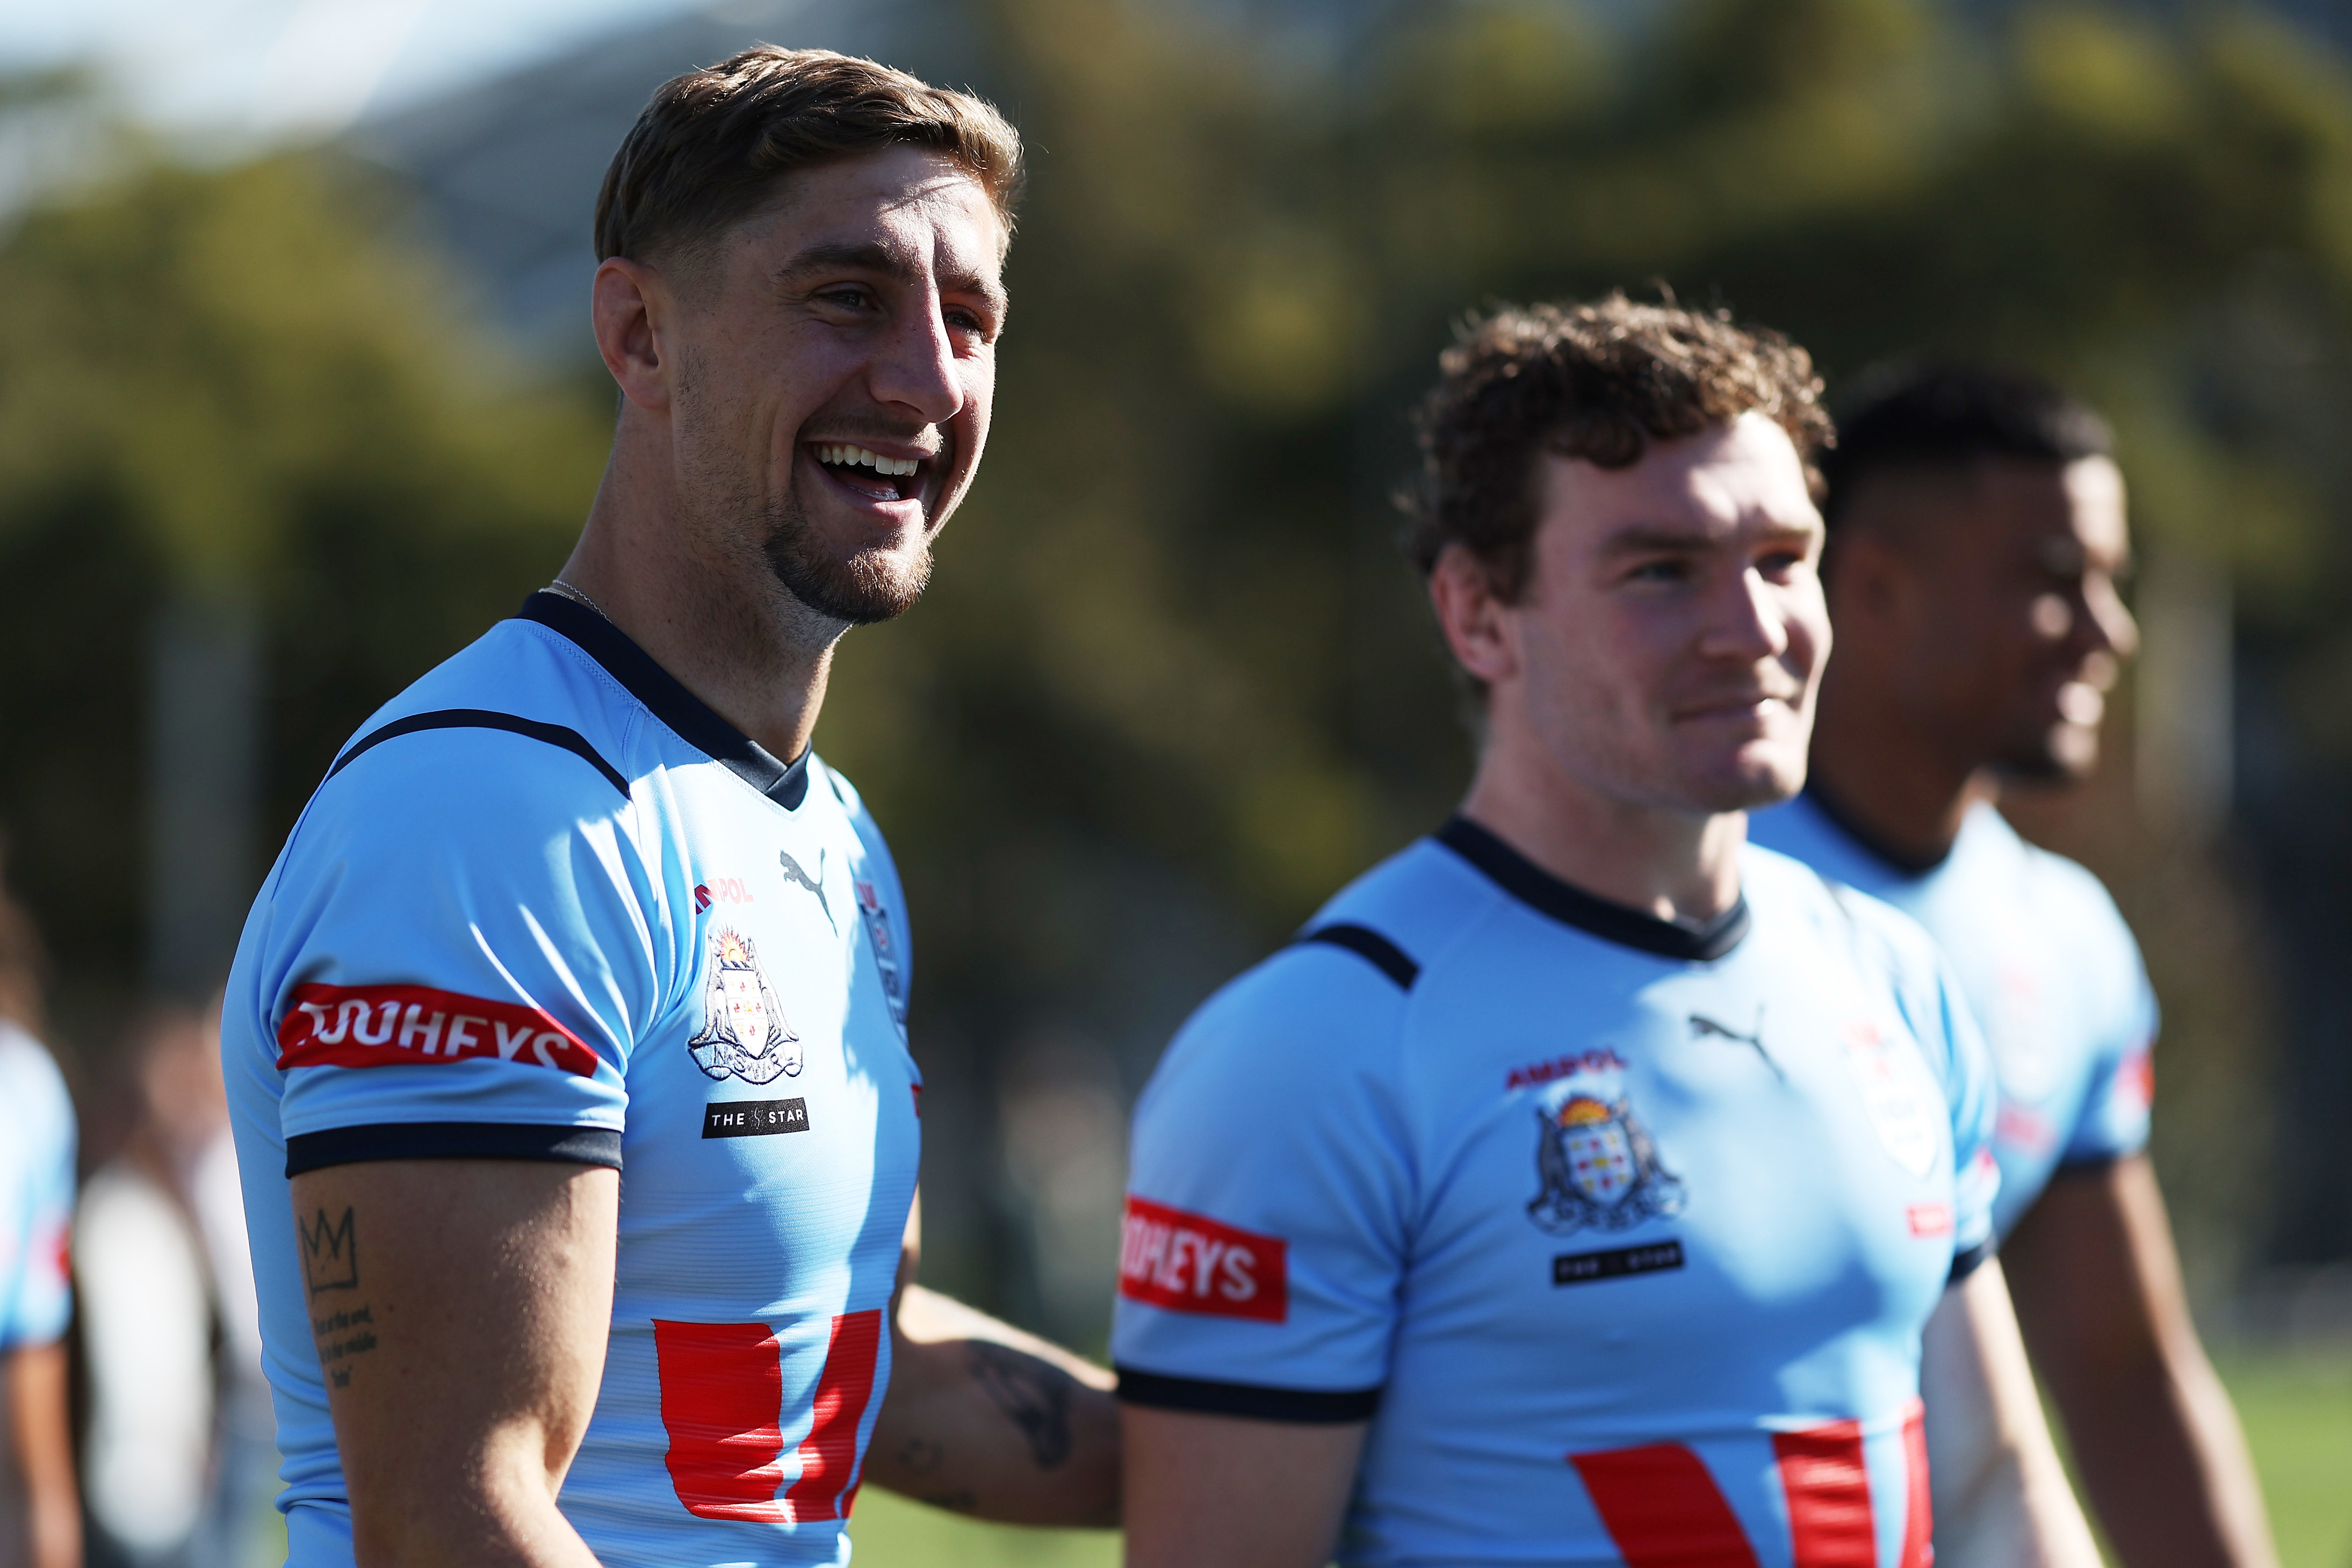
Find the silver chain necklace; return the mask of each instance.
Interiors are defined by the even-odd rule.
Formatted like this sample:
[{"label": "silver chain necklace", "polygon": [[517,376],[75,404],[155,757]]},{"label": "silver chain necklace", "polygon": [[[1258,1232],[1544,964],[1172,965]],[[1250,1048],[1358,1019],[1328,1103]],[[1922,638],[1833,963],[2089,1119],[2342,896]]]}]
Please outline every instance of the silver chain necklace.
[{"label": "silver chain necklace", "polygon": [[612,619],[585,591],[558,577],[549,584],[548,590],[581,604],[610,622]]}]

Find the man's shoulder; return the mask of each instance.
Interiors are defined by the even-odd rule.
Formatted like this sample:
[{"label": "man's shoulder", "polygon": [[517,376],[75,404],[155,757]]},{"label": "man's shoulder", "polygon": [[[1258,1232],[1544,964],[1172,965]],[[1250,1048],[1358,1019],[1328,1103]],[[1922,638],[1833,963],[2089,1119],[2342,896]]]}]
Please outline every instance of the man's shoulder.
[{"label": "man's shoulder", "polygon": [[348,773],[359,789],[385,773],[404,774],[418,760],[457,766],[495,758],[499,772],[524,771],[536,786],[584,768],[624,798],[628,792],[630,754],[646,729],[644,706],[583,651],[558,632],[528,620],[501,622],[376,710],[340,748],[326,779],[333,783]]},{"label": "man's shoulder", "polygon": [[0,1096],[4,1096],[12,1120],[22,1128],[71,1127],[73,1121],[71,1098],[59,1066],[47,1049],[24,1028],[0,1018]]},{"label": "man's shoulder", "polygon": [[1849,953],[1857,963],[1906,982],[1935,976],[1945,960],[1932,935],[1911,914],[1813,865],[1776,849],[1751,843],[1742,852],[1742,888],[1757,927],[1780,939],[1798,933]]},{"label": "man's shoulder", "polygon": [[[1490,880],[1433,838],[1422,837],[1366,872],[1331,898],[1301,929],[1301,940],[1285,953],[1318,947],[1352,951],[1402,991],[1412,991],[1422,973],[1444,964],[1458,948],[1468,930],[1500,902],[1502,895]],[[1359,933],[1376,938],[1394,955],[1382,954]]]},{"label": "man's shoulder", "polygon": [[379,708],[339,747],[289,841],[289,852],[372,841],[405,842],[416,850],[450,836],[468,841],[502,837],[523,855],[531,844],[625,812],[633,803],[633,782],[668,757],[643,706],[577,646],[547,627],[519,619],[499,622]]},{"label": "man's shoulder", "polygon": [[1222,988],[1194,1013],[1171,1045],[1162,1071],[1313,1074],[1345,1063],[1352,1073],[1391,1061],[1414,995],[1429,967],[1443,963],[1468,924],[1492,901],[1475,874],[1432,841],[1423,839],[1371,869],[1328,902],[1291,941]]},{"label": "man's shoulder", "polygon": [[2106,940],[2133,941],[2129,927],[2104,881],[2086,866],[2064,855],[2021,839],[2018,839],[2026,898],[2034,908],[2047,912],[2053,925]]}]

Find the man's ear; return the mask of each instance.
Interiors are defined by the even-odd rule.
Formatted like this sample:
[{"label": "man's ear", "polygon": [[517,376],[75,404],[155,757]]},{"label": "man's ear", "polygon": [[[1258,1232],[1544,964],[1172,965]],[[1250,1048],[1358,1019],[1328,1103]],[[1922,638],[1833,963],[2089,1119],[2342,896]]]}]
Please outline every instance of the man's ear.
[{"label": "man's ear", "polygon": [[647,410],[666,411],[669,405],[671,363],[665,340],[673,305],[660,276],[648,267],[617,256],[604,260],[594,277],[592,298],[592,321],[600,355],[628,402]]},{"label": "man's ear", "polygon": [[1454,656],[1465,671],[1491,688],[1518,673],[1519,655],[1508,607],[1496,593],[1486,568],[1465,545],[1448,544],[1440,553],[1429,577],[1428,590],[1437,620]]},{"label": "man's ear", "polygon": [[1883,646],[1889,637],[1899,634],[1912,614],[1924,584],[1914,552],[1879,528],[1848,528],[1833,538],[1830,546],[1835,560],[1824,559],[1824,597],[1841,639]]}]

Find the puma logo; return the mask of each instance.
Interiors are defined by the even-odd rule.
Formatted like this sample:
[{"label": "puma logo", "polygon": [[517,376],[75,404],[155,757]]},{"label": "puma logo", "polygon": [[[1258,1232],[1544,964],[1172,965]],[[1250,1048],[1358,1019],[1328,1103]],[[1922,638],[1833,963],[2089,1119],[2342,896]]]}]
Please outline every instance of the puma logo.
[{"label": "puma logo", "polygon": [[1754,1030],[1749,1032],[1742,1032],[1702,1014],[1693,1013],[1687,1017],[1694,1038],[1719,1037],[1731,1041],[1749,1045],[1776,1076],[1785,1080],[1785,1073],[1769,1052],[1761,1038],[1764,1010],[1759,1003]]},{"label": "puma logo", "polygon": [[788,852],[779,852],[780,867],[786,881],[806,890],[815,897],[835,936],[839,933],[823,887],[825,852],[821,846],[817,858],[817,872],[814,879]]}]

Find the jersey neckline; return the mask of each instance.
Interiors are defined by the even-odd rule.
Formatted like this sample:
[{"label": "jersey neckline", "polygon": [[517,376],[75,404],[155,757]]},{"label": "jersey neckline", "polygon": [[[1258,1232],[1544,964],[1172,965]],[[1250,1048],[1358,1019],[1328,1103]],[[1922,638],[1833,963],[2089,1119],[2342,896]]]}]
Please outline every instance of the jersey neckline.
[{"label": "jersey neckline", "polygon": [[1673,959],[1706,963],[1727,956],[1743,940],[1752,923],[1744,893],[1730,908],[1704,925],[1693,926],[1664,920],[1626,905],[1601,898],[1547,872],[1486,828],[1456,814],[1433,837],[1513,896],[1544,915],[1608,942]]},{"label": "jersey neckline", "polygon": [[[1859,823],[1855,817],[1817,783],[1808,783],[1799,799],[1810,806],[1833,829],[1852,841],[1856,847],[1899,875],[1914,881],[1926,878],[1949,862],[1958,844],[1958,836],[1941,853],[1930,859],[1906,855],[1893,848]],[[1961,831],[1966,832],[1965,816]]]},{"label": "jersey neckline", "polygon": [[761,794],[787,810],[796,810],[806,798],[811,748],[804,748],[798,758],[787,765],[751,739],[708,706],[603,615],[566,596],[543,590],[530,593],[519,612],[519,618],[541,624],[578,645],[667,727]]}]

